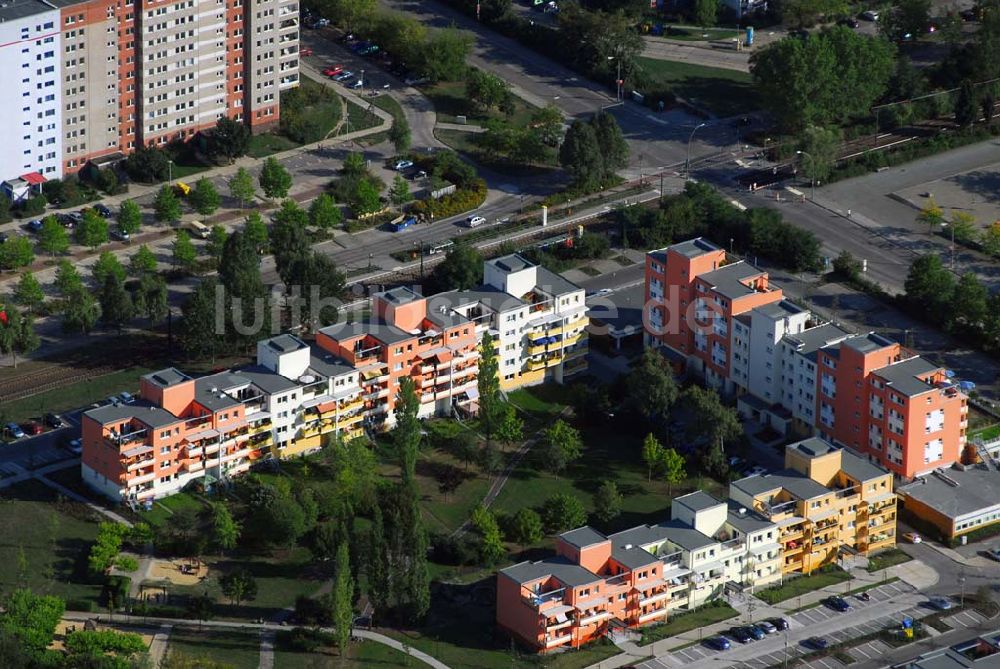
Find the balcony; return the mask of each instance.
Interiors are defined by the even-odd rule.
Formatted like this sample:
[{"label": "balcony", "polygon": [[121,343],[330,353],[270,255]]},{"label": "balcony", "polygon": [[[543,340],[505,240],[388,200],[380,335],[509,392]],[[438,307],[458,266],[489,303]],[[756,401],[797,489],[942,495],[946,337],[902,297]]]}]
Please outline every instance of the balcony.
[{"label": "balcony", "polygon": [[565,594],[565,588],[560,588],[555,590],[537,593],[533,593],[526,589],[522,589],[528,593],[523,596],[524,601],[530,606],[537,609],[545,608],[548,605],[555,603],[562,602]]},{"label": "balcony", "polygon": [[638,623],[643,624],[661,617],[667,615],[669,609],[663,608],[643,614],[638,617]]},{"label": "balcony", "polygon": [[721,550],[725,551],[730,550],[735,550],[743,548],[744,544],[743,538],[737,537],[724,542],[721,545]]},{"label": "balcony", "polygon": [[281,31],[298,28],[298,19],[294,18],[282,20],[279,24],[279,31]]},{"label": "balcony", "polygon": [[548,649],[553,648],[566,643],[572,639],[572,635],[568,633],[567,634],[559,635],[546,636],[545,641],[545,648]]},{"label": "balcony", "polygon": [[577,626],[585,626],[595,624],[612,616],[608,611],[599,611],[588,616],[577,618]]},{"label": "balcony", "polygon": [[127,462],[127,470],[132,471],[146,466],[150,466],[154,461],[154,457],[150,454],[149,456],[140,458]]},{"label": "balcony", "polygon": [[149,483],[154,481],[156,477],[156,473],[154,472],[147,473],[132,477],[127,479],[127,483],[128,487],[138,486],[145,483]]},{"label": "balcony", "polygon": [[652,593],[644,597],[641,596],[638,603],[642,607],[653,604],[668,598],[671,594],[666,590]]},{"label": "balcony", "polygon": [[797,502],[794,500],[777,504],[764,504],[762,511],[764,515],[772,519],[776,516],[795,513],[797,506]]}]

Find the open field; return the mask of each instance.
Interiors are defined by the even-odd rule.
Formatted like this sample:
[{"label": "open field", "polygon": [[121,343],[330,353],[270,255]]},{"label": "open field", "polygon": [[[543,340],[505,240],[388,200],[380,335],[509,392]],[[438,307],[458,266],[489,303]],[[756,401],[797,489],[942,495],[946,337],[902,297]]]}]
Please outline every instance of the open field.
[{"label": "open field", "polygon": [[255,633],[232,632],[215,630],[198,632],[197,628],[175,627],[170,636],[168,646],[168,653],[177,652],[182,653],[189,658],[199,658],[209,660],[231,666],[235,669],[257,669],[259,665],[259,635]]},{"label": "open field", "polygon": [[823,571],[817,571],[812,574],[788,579],[784,584],[767,588],[758,592],[756,596],[769,604],[773,604],[788,600],[803,594],[824,588],[851,579],[850,574],[834,566],[834,568]]},{"label": "open field", "polygon": [[756,109],[758,105],[757,94],[753,87],[750,75],[741,71],[714,68],[674,61],[657,60],[639,57],[637,61],[648,81],[643,92],[649,99],[656,100],[662,98],[665,91],[669,91],[694,105],[720,117],[726,117]]}]

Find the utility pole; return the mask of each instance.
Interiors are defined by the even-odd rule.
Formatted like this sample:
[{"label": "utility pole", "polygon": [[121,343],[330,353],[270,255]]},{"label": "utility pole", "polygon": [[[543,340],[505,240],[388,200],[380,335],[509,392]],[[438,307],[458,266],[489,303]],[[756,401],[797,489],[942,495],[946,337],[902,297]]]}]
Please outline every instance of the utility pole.
[{"label": "utility pole", "polygon": [[706,125],[706,123],[701,123],[692,130],[687,143],[687,155],[685,163],[685,178],[688,179],[690,178],[690,155],[691,143],[695,134],[698,130]]}]

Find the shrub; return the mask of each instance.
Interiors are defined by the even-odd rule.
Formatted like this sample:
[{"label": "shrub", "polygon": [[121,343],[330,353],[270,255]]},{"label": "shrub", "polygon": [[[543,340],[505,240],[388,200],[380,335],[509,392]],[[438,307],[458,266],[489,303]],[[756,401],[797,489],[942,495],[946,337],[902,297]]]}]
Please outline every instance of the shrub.
[{"label": "shrub", "polygon": [[97,609],[96,604],[93,600],[80,598],[66,600],[66,609],[70,611],[93,612]]},{"label": "shrub", "polygon": [[277,645],[280,649],[294,652],[305,653],[313,652],[322,646],[331,645],[335,643],[334,635],[320,630],[299,627],[291,630],[282,630],[277,633],[276,638]]},{"label": "shrub", "polygon": [[138,563],[136,559],[130,556],[119,556],[115,561],[115,566],[120,570],[130,572],[135,572],[138,568]]},{"label": "shrub", "polygon": [[411,214],[428,216],[438,219],[452,216],[472,210],[482,205],[486,198],[487,191],[485,181],[477,178],[472,181],[471,187],[467,189],[463,188],[437,199],[428,199],[415,202],[411,207]]}]

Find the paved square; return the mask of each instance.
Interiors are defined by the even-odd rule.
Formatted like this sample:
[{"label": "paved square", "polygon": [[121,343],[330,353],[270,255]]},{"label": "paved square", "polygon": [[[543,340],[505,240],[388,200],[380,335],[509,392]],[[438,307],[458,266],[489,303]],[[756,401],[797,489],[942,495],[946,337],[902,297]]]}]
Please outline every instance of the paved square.
[{"label": "paved square", "polygon": [[945,210],[945,216],[949,215],[951,210],[964,211],[974,216],[978,227],[982,228],[1000,219],[1000,163],[991,165],[931,181],[897,191],[893,195],[919,209],[926,205],[928,199],[924,194],[931,193],[937,205]]}]

